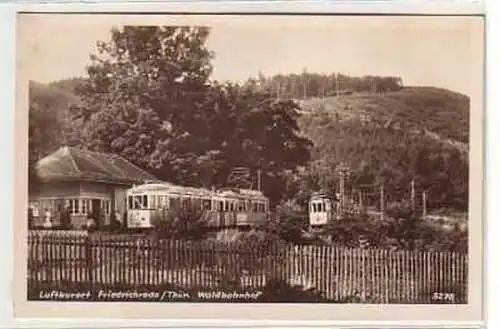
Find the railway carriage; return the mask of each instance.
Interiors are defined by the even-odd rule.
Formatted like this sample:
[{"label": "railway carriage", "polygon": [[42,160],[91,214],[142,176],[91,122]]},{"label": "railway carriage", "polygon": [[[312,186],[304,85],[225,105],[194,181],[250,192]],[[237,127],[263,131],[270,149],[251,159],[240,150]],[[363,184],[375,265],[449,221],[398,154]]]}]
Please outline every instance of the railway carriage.
[{"label": "railway carriage", "polygon": [[311,196],[309,203],[309,225],[313,228],[322,226],[326,224],[333,219],[338,219],[338,202],[335,204],[334,199],[323,193],[317,193]]},{"label": "railway carriage", "polygon": [[177,214],[179,210],[189,209],[198,213],[202,220],[210,228],[246,227],[256,225],[266,220],[269,209],[268,199],[259,191],[240,189],[211,190],[207,189],[179,186],[165,182],[163,183],[144,184],[127,190],[127,227],[132,229],[137,228],[152,228],[159,222]]}]

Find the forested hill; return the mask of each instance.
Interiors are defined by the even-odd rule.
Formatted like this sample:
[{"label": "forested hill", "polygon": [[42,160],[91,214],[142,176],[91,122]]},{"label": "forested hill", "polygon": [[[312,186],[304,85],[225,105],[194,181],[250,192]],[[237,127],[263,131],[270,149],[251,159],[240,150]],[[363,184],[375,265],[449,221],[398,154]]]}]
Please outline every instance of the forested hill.
[{"label": "forested hill", "polygon": [[360,93],[335,97],[300,100],[303,115],[299,120],[299,125],[303,134],[313,142],[312,160],[320,164],[324,172],[339,165],[340,162],[346,162],[353,171],[353,184],[385,184],[388,195],[407,197],[409,184],[412,179],[416,181],[419,191],[425,190],[430,193],[431,205],[466,209],[468,192],[469,97],[447,90],[430,87],[406,87],[401,90],[383,93]]},{"label": "forested hill", "polygon": [[464,95],[443,89],[431,87],[406,87],[400,90],[382,93],[374,93],[364,92],[338,97],[316,98],[299,101],[303,110],[309,112],[324,111],[332,113],[339,119],[345,120],[354,119],[367,120],[374,123],[378,123],[388,128],[398,128],[415,131],[424,131],[437,134],[444,139],[456,142],[460,145],[465,146],[469,140],[469,98]]}]

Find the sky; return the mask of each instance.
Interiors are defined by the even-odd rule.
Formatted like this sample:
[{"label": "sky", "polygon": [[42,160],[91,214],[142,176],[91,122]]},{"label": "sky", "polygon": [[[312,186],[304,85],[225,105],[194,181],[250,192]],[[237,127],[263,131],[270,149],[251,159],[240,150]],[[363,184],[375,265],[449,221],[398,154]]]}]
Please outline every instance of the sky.
[{"label": "sky", "polygon": [[467,94],[474,88],[471,77],[481,69],[482,53],[482,25],[474,18],[416,17],[318,17],[314,18],[294,17],[290,18],[282,17],[198,17],[194,18],[154,16],[43,15],[29,15],[18,19],[19,66],[29,72],[29,79],[40,82],[46,82],[85,75],[85,68],[98,40],[108,41],[111,27],[127,25],[203,25],[212,27],[207,47],[215,53],[213,78],[219,80],[243,81],[261,72],[265,75],[299,73],[305,70],[312,73],[330,73],[337,72],[354,76],[373,75],[401,76],[405,85],[423,85],[440,87]]}]

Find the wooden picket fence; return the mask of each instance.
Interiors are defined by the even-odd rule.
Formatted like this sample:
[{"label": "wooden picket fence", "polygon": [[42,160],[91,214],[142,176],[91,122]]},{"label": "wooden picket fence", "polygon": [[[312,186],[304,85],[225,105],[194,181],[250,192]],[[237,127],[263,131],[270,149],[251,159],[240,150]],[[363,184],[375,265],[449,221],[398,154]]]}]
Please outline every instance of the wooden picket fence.
[{"label": "wooden picket fence", "polygon": [[84,284],[88,287],[107,285],[133,288],[146,285],[155,286],[169,284],[186,289],[228,289],[236,286],[242,289],[263,289],[270,280],[282,280],[294,285],[299,285],[307,289],[313,288],[322,293],[326,301],[336,302],[353,301],[372,303],[436,303],[446,301],[454,303],[467,303],[468,263],[466,254],[443,252],[417,252],[310,245],[299,246],[287,245],[274,245],[261,248],[250,247],[234,243],[157,240],[139,236],[93,235],[66,232],[50,233],[30,230],[28,238],[28,279],[32,286],[50,283],[55,286],[69,282]]}]

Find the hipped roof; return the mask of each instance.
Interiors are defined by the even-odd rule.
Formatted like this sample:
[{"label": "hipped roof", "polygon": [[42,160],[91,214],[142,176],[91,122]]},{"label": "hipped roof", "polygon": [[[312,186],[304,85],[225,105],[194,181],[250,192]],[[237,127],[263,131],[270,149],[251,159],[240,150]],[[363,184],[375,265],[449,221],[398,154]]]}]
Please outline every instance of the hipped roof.
[{"label": "hipped roof", "polygon": [[129,185],[149,182],[159,182],[157,178],[118,155],[94,152],[73,147],[62,147],[55,152],[40,160],[37,164],[37,172],[40,179],[44,181],[80,181],[103,182]]}]

